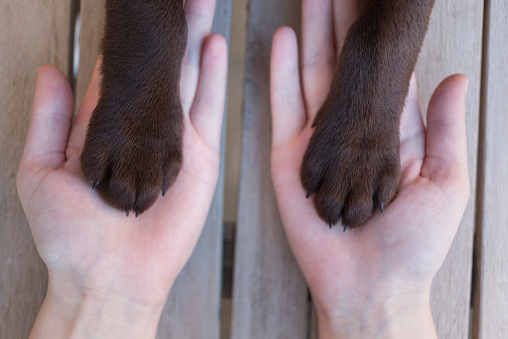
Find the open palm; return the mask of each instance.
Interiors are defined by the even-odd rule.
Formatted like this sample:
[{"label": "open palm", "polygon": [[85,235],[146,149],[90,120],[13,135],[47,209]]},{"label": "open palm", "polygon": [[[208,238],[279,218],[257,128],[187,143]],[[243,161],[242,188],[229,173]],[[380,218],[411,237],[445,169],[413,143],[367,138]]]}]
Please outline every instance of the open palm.
[{"label": "open palm", "polygon": [[271,67],[271,88],[273,129],[271,167],[274,186],[285,230],[293,252],[309,286],[314,301],[319,312],[340,317],[380,305],[392,297],[414,295],[427,303],[432,279],[442,264],[450,247],[466,205],[469,187],[467,171],[464,111],[464,97],[468,78],[460,75],[449,77],[436,89],[429,106],[427,129],[423,123],[419,107],[416,80],[413,76],[402,119],[401,128],[401,178],[399,191],[394,201],[381,212],[377,211],[366,225],[344,232],[340,226],[330,229],[316,214],[311,196],[308,200],[301,184],[299,173],[301,162],[312,132],[311,126],[316,113],[326,96],[336,65],[337,56],[349,26],[356,18],[358,11],[358,1],[344,0],[327,0],[317,1],[303,0],[301,76],[302,89],[300,88],[298,52],[295,34],[288,28],[280,28],[274,36]]},{"label": "open palm", "polygon": [[182,70],[181,93],[184,116],[183,152],[184,162],[178,178],[165,197],[160,197],[151,209],[138,218],[126,217],[125,213],[107,205],[82,177],[79,164],[89,118],[97,102],[100,77],[96,66],[90,85],[72,127],[69,132],[72,112],[72,93],[64,75],[55,67],[45,66],[40,69],[36,88],[32,118],[25,148],[18,174],[18,190],[38,251],[48,267],[50,278],[50,289],[56,285],[77,288],[87,294],[102,296],[115,295],[132,303],[155,309],[162,309],[171,285],[191,254],[203,228],[217,182],[220,158],[220,140],[227,68],[227,50],[224,38],[218,34],[209,36],[215,5],[215,1],[189,0],[186,4],[189,40]]}]

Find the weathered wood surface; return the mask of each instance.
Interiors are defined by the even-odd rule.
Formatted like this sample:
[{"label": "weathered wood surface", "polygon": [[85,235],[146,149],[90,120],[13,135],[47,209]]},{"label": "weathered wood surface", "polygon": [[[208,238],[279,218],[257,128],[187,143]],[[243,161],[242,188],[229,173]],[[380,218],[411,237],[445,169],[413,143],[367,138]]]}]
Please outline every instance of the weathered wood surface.
[{"label": "weathered wood surface", "polygon": [[441,0],[436,2],[426,40],[417,67],[417,74],[420,93],[420,101],[425,113],[430,96],[434,89],[443,78],[451,74],[458,73],[466,74],[470,79],[468,95],[466,101],[466,128],[468,143],[468,161],[471,189],[470,199],[453,245],[444,264],[433,282],[431,297],[431,304],[434,318],[440,338],[467,338],[469,333],[469,322],[474,229],[475,229],[476,179],[480,89],[483,21],[483,2],[475,0]]},{"label": "weathered wood surface", "polygon": [[[0,61],[0,139],[1,176],[0,181],[0,267],[0,338],[20,338],[27,337],[45,294],[47,283],[46,270],[36,251],[27,223],[17,197],[15,179],[29,121],[37,68],[44,64],[55,64],[66,72],[69,67],[71,20],[71,1],[36,1],[29,3],[4,0],[0,2]],[[211,210],[202,236],[193,257],[176,282],[161,321],[160,336],[165,338],[176,337],[217,338],[219,334],[220,279],[221,261],[223,175],[221,175]],[[76,88],[76,102],[80,103],[88,84],[99,50],[99,45],[103,24],[103,0],[82,0],[82,26],[80,40],[81,61]],[[231,0],[219,0],[213,30],[228,36],[229,31]]]},{"label": "weathered wood surface", "polygon": [[31,1],[1,0],[0,5],[0,335],[0,339],[27,338],[46,291],[47,281],[46,267],[39,257],[33,242],[29,227],[17,195],[16,184],[16,175],[28,128],[38,67],[47,64],[57,65],[64,72],[68,71],[71,0],[35,0]]},{"label": "weathered wood surface", "polygon": [[[276,27],[290,24],[298,31],[300,1],[252,1],[249,16],[245,86],[244,127],[237,240],[236,248],[233,311],[233,338],[250,337],[301,337],[307,332],[302,327],[307,306],[303,298],[304,293],[300,278],[292,258],[282,231],[271,184],[269,167],[270,131],[270,119],[268,99],[268,61],[271,37]],[[463,1],[438,1],[432,17],[431,25],[417,69],[422,105],[424,109],[433,90],[445,76],[455,73],[466,73],[470,78],[469,94],[467,100],[467,120],[469,165],[472,191],[470,202],[453,246],[446,262],[433,283],[432,298],[433,312],[440,338],[466,338],[468,334],[474,224],[477,139],[480,84],[483,4],[477,0]],[[310,336],[316,337],[314,320]],[[288,274],[295,274],[287,286]],[[290,326],[291,336],[286,331],[286,326]],[[297,300],[287,300],[294,296]]]},{"label": "weathered wood surface", "polygon": [[475,312],[474,321],[474,339],[508,338],[508,183],[508,88],[507,84],[508,74],[508,66],[506,62],[508,55],[508,3],[504,0],[491,0],[486,11],[487,24],[485,38],[485,51],[482,104],[483,122],[484,132],[480,134],[483,138],[483,146],[479,154],[484,165],[479,177],[479,203],[483,209],[479,215],[479,226],[476,237],[477,255],[477,265],[476,284],[474,308]]},{"label": "weathered wood surface", "polygon": [[[223,216],[224,182],[224,168],[225,134],[223,133],[222,143],[220,176],[212,204],[203,232],[195,249],[189,261],[178,277],[172,289],[161,319],[157,338],[203,338],[218,339],[220,335],[220,304],[221,290],[222,250]],[[229,40],[231,17],[231,8],[232,0],[217,0],[215,15],[212,31],[222,34]]]},{"label": "weathered wood surface", "polygon": [[279,27],[287,24],[299,32],[301,0],[258,0],[250,2],[248,21],[247,47],[244,91],[243,140],[240,176],[239,199],[233,292],[232,339],[253,338],[305,338],[306,324],[307,288],[287,243],[278,212],[270,176],[270,157],[271,131],[269,93],[269,62],[273,32]]},{"label": "weathered wood surface", "polygon": [[80,105],[88,87],[94,67],[100,52],[100,45],[103,31],[105,16],[105,0],[81,0],[80,8],[81,24],[79,39],[79,67],[76,79],[75,94],[76,110]]},{"label": "weathered wood surface", "polygon": [[[483,84],[481,78],[483,19],[483,1],[467,0],[439,0],[436,4],[427,38],[417,68],[422,107],[425,111],[430,94],[442,78],[453,73],[465,73],[470,79],[467,107],[468,148],[471,194],[469,205],[447,260],[433,283],[431,302],[440,338],[467,338],[470,324],[469,314],[475,209],[479,210],[476,242],[477,270],[474,306],[474,338],[508,338],[507,312],[508,278],[508,213],[506,207],[508,203],[508,158],[505,149],[508,145],[507,87],[508,67],[505,62],[508,51],[508,6],[504,0],[488,0]],[[317,339],[315,318],[309,322],[306,286],[287,244],[277,209],[270,179],[269,160],[271,131],[269,100],[269,59],[272,36],[277,26],[288,25],[299,31],[301,0],[255,0],[250,3],[245,81],[244,122],[243,146],[234,280],[232,338],[305,338],[307,333]],[[45,294],[47,282],[46,268],[38,256],[16,192],[15,178],[28,127],[37,68],[44,64],[55,64],[66,73],[69,68],[71,21],[71,0],[36,0],[30,1],[0,0],[0,339],[27,337]],[[206,226],[195,253],[175,284],[161,319],[158,338],[219,338],[223,176],[221,178]],[[103,19],[103,0],[82,0],[81,58],[75,96],[79,104],[85,91],[98,53]],[[213,31],[228,35],[231,16],[231,0],[217,0],[218,4]],[[477,159],[481,84],[483,88],[482,112],[485,116],[480,135],[480,158]],[[485,162],[480,168],[478,186],[476,182],[478,161]],[[481,191],[476,202],[477,187]]]},{"label": "weathered wood surface", "polygon": [[[179,276],[173,287],[161,317],[157,338],[219,338],[220,332],[220,322],[219,315],[220,309],[222,237],[224,170],[221,168],[221,174],[214,198],[203,233],[191,258]],[[104,0],[82,0],[81,10],[80,65],[77,81],[77,101],[80,102],[84,95],[100,50],[100,40],[102,36],[104,16]],[[231,14],[231,0],[217,0],[217,4],[212,31],[229,37]]]}]

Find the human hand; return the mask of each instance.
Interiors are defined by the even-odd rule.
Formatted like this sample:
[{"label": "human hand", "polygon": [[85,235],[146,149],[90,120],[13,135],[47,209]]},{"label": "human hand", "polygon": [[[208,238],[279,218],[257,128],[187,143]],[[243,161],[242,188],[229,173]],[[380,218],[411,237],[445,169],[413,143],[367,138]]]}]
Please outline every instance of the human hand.
[{"label": "human hand", "polygon": [[412,80],[401,122],[401,178],[399,191],[394,201],[382,213],[378,210],[366,225],[344,232],[340,226],[330,230],[315,212],[311,197],[306,200],[299,173],[302,158],[312,133],[311,125],[316,113],[326,96],[336,65],[337,57],[349,26],[356,19],[359,3],[353,0],[303,0],[301,80],[300,89],[298,50],[294,33],[288,28],[280,28],[274,36],[271,66],[271,95],[273,132],[271,166],[273,182],[284,226],[290,245],[310,289],[317,310],[320,338],[373,337],[405,337],[410,336],[428,338],[436,335],[430,311],[429,299],[431,282],[444,260],[455,235],[467,202],[469,187],[467,170],[464,101],[467,85],[467,77],[459,75],[449,77],[438,86],[429,104],[426,129],[420,113],[415,79]]},{"label": "human hand", "polygon": [[49,271],[49,283],[47,295],[32,332],[33,338],[48,335],[53,338],[79,336],[84,330],[96,337],[155,337],[158,321],[172,284],[192,253],[204,225],[218,179],[220,156],[220,142],[227,69],[227,49],[225,39],[219,35],[209,35],[216,1],[188,0],[185,5],[189,35],[186,54],[183,63],[180,89],[184,116],[183,148],[184,160],[179,176],[164,198],[160,197],[151,209],[138,218],[125,216],[124,212],[110,207],[83,179],[80,169],[80,157],[90,116],[97,102],[100,77],[97,66],[82,104],[71,128],[72,94],[65,76],[55,67],[45,65],[39,71],[34,100],[32,118],[17,178],[19,196],[29,222],[36,246]]}]

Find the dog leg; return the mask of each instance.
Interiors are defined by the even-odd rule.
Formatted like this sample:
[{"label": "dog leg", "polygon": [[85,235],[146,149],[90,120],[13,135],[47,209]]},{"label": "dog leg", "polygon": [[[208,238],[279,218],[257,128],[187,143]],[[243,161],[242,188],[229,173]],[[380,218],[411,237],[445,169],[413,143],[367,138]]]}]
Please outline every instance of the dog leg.
[{"label": "dog leg", "polygon": [[102,48],[100,98],[91,118],[81,159],[81,169],[86,180],[113,206],[127,212],[133,210],[136,216],[148,209],[155,201],[160,191],[165,192],[175,180],[182,164],[182,140],[183,118],[179,92],[180,71],[187,40],[187,29],[182,0],[106,0],[106,22]]},{"label": "dog leg", "polygon": [[395,197],[400,179],[399,132],[400,118],[410,81],[427,29],[434,0],[370,0],[357,21],[351,27],[345,40],[329,93],[314,122],[315,129],[304,157],[301,169],[301,181],[309,196],[315,192],[314,202],[319,216],[330,226],[336,224],[341,216],[345,227],[353,228],[362,225],[370,218],[376,206],[383,210]]}]

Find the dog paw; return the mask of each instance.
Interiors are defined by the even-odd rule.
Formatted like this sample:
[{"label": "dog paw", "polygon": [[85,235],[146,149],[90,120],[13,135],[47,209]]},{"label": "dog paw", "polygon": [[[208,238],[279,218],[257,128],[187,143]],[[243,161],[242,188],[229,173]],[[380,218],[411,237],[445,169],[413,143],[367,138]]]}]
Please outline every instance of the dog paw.
[{"label": "dog paw", "polygon": [[106,21],[102,46],[100,98],[90,120],[81,160],[82,173],[91,186],[99,192],[109,204],[126,212],[134,211],[137,216],[147,210],[155,201],[160,192],[164,194],[175,181],[183,161],[182,148],[183,116],[179,90],[181,65],[186,47],[187,29],[183,4],[179,1],[153,1],[141,6],[139,2],[133,1],[124,2],[116,0],[106,3]]},{"label": "dog paw", "polygon": [[371,216],[377,207],[382,211],[394,198],[398,188],[400,171],[398,121],[377,123],[359,118],[353,118],[329,108],[325,103],[318,116],[315,130],[303,159],[301,170],[301,178],[303,186],[307,192],[307,197],[314,193],[314,201],[317,213],[330,227],[338,223],[341,216],[344,229],[357,227],[365,223]]},{"label": "dog paw", "polygon": [[[81,167],[83,175],[93,188],[97,190],[109,204],[126,212],[127,217],[131,210],[138,216],[149,208],[156,200],[161,191],[164,196],[166,191],[175,181],[182,164],[182,124],[180,111],[173,112],[169,111],[153,114],[151,119],[141,119],[132,114],[125,115],[120,119],[115,119],[113,114],[100,104],[94,112],[88,131],[87,137],[81,158]],[[167,116],[166,121],[158,121],[156,117]],[[173,124],[167,124],[172,116]]]}]

